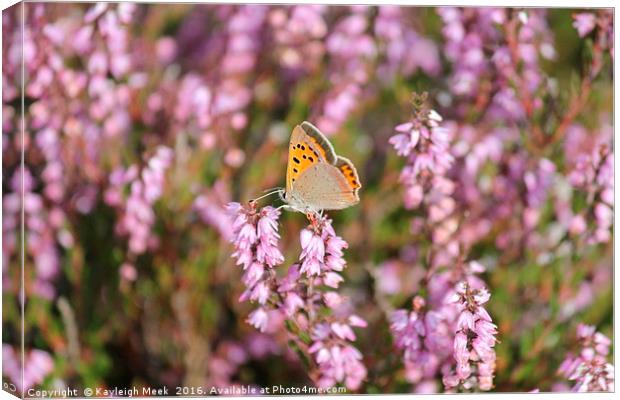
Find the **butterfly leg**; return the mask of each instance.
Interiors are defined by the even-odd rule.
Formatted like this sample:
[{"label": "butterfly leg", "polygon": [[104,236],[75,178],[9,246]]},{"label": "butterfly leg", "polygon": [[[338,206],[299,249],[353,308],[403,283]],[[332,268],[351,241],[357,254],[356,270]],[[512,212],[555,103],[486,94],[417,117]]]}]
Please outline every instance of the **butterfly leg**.
[{"label": "butterfly leg", "polygon": [[287,204],[285,204],[280,206],[275,210],[279,210],[284,209],[288,211],[293,211],[302,212],[302,211],[294,207]]}]

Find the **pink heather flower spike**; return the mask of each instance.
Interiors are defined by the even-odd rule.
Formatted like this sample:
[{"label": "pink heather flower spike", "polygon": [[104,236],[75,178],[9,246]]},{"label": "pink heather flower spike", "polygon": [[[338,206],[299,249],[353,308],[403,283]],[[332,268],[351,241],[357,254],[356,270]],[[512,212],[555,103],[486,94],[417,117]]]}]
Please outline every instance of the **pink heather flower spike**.
[{"label": "pink heather flower spike", "polygon": [[239,301],[251,300],[261,304],[247,318],[247,322],[262,332],[269,330],[275,311],[299,325],[310,324],[305,329],[314,332],[310,353],[315,354],[320,376],[317,383],[325,388],[340,382],[353,390],[358,388],[366,375],[366,370],[361,361],[362,355],[349,343],[357,338],[352,327],[364,327],[367,323],[359,317],[343,315],[329,323],[317,319],[320,307],[337,308],[342,304],[342,300],[336,300],[337,293],[328,291],[322,296],[314,288],[322,284],[335,289],[343,279],[336,271],[342,271],[346,263],[343,257],[343,250],[348,244],[336,235],[329,220],[315,216],[311,218],[312,225],[300,233],[302,251],[299,264],[294,264],[285,278],[278,280],[271,270],[285,260],[278,248],[279,234],[277,229],[280,212],[269,205],[257,211],[255,201],[245,207],[235,202],[227,205],[232,223],[232,242],[235,248],[233,256],[244,271],[242,282],[247,286]]},{"label": "pink heather flower spike", "polygon": [[473,289],[467,282],[463,281],[456,285],[456,291],[448,301],[457,305],[459,312],[457,320],[453,351],[456,362],[456,370],[455,374],[444,375],[444,384],[448,390],[461,385],[468,390],[474,384],[481,390],[487,391],[492,389],[496,355],[494,349],[496,342],[497,327],[492,323],[489,315],[483,307],[490,297],[489,293],[485,288]]},{"label": "pink heather flower spike", "polygon": [[412,312],[402,309],[394,311],[390,316],[390,329],[394,338],[394,343],[397,349],[403,351],[403,357],[406,369],[407,380],[418,385],[428,379],[433,379],[450,354],[450,349],[447,337],[449,329],[448,321],[442,313],[427,309],[426,301],[421,296],[415,296],[413,302],[413,308]]},{"label": "pink heather flower spike", "polygon": [[[356,335],[353,329],[366,327],[368,323],[358,316],[350,314],[345,306],[345,299],[332,289],[336,289],[344,279],[339,273],[345,268],[346,262],[343,256],[343,250],[349,246],[341,237],[337,236],[328,218],[315,215],[309,215],[311,224],[300,232],[301,251],[299,264],[293,264],[289,269],[288,275],[280,281],[278,291],[285,298],[282,305],[283,313],[291,320],[296,321],[312,334],[309,350],[318,366],[318,377],[316,383],[321,387],[330,387],[342,382],[350,390],[359,389],[368,372],[362,362],[362,354],[350,343],[356,340]],[[330,315],[324,315],[321,309],[327,309],[331,311]]]},{"label": "pink heather flower spike", "polygon": [[580,37],[582,38],[586,36],[595,28],[596,24],[596,16],[591,13],[580,13],[573,16],[574,20],[573,25],[577,30]]},{"label": "pink heather flower spike", "polygon": [[232,236],[230,240],[234,244],[235,250],[232,255],[236,260],[238,265],[242,266],[244,273],[241,280],[245,284],[246,288],[239,300],[244,301],[249,300],[258,302],[262,306],[249,315],[248,322],[263,332],[268,326],[268,314],[264,307],[273,293],[272,291],[275,284],[275,275],[269,271],[283,262],[284,258],[278,247],[280,237],[278,231],[278,219],[281,211],[269,206],[256,210],[256,202],[250,202],[247,208],[238,203],[229,203],[227,207],[232,223]]},{"label": "pink heather flower spike", "polygon": [[[390,139],[397,153],[406,158],[406,163],[400,175],[400,181],[404,187],[404,206],[409,209],[422,208],[421,212],[428,214],[427,223],[412,223],[412,232],[423,232],[432,245],[432,264],[426,266],[428,297],[414,296],[412,312],[402,309],[391,312],[390,318],[395,347],[402,352],[407,380],[416,385],[416,390],[426,390],[429,381],[433,380],[438,374],[454,368],[453,345],[457,311],[455,305],[445,304],[445,298],[453,289],[453,279],[450,272],[439,273],[435,270],[436,266],[456,263],[459,245],[454,237],[457,233],[458,222],[454,215],[457,205],[454,195],[456,185],[446,176],[454,162],[450,147],[452,133],[441,126],[443,119],[436,111],[427,109],[427,94],[413,94],[412,101],[413,111],[411,119],[395,128],[397,134]],[[479,264],[474,263],[462,271],[472,283],[480,279],[472,275],[482,268]],[[446,377],[448,381],[447,387],[456,387],[460,379],[455,375]],[[473,320],[464,319],[460,322],[475,328]],[[462,362],[461,375],[468,375],[466,364]]]},{"label": "pink heather flower spike", "polygon": [[329,79],[333,84],[319,103],[319,108],[314,110],[312,119],[316,120],[318,128],[327,135],[335,134],[359,105],[357,100],[364,91],[370,77],[365,67],[376,58],[376,44],[372,36],[366,32],[370,21],[369,9],[351,7],[350,11],[338,20],[333,29],[329,33],[325,40],[325,51],[329,56],[330,64],[328,70]]},{"label": "pink heather flower spike", "polygon": [[611,240],[611,231],[613,220],[613,198],[612,194],[614,190],[613,167],[614,153],[608,149],[605,144],[597,147],[589,154],[580,154],[577,159],[572,170],[569,175],[569,181],[576,189],[595,194],[589,198],[588,206],[594,216],[593,227],[589,229],[588,225],[581,215],[574,216],[570,223],[570,233],[583,235],[587,244],[607,243]]},{"label": "pink heather flower spike", "polygon": [[558,373],[568,379],[576,382],[571,391],[578,392],[600,392],[598,391],[610,392],[614,392],[614,368],[612,364],[607,362],[606,358],[609,353],[609,348],[612,342],[606,336],[596,331],[596,327],[583,324],[577,325],[577,339],[581,348],[578,356],[569,353],[558,369]]},{"label": "pink heather flower spike", "polygon": [[46,351],[38,349],[27,350],[24,359],[23,372],[19,352],[11,345],[5,343],[2,345],[3,365],[3,375],[6,375],[20,392],[25,391],[42,383],[47,376],[54,371],[54,361],[51,355]]},{"label": "pink heather flower spike", "polygon": [[[433,204],[429,204],[430,216],[433,220],[438,222],[448,216],[454,207],[454,202],[449,196],[452,191],[446,186],[454,186],[444,184],[441,180],[453,163],[454,159],[449,150],[449,135],[447,130],[439,125],[442,120],[441,116],[435,111],[426,109],[426,93],[419,95],[414,93],[413,100],[413,115],[410,121],[399,125],[395,129],[397,133],[389,139],[389,143],[393,145],[398,155],[406,158],[407,162],[400,175],[400,180],[405,188],[405,208],[412,209],[419,207],[423,200],[433,201]],[[428,186],[438,188],[434,190],[437,194],[430,195]],[[434,179],[440,180],[433,185],[424,183]]]}]

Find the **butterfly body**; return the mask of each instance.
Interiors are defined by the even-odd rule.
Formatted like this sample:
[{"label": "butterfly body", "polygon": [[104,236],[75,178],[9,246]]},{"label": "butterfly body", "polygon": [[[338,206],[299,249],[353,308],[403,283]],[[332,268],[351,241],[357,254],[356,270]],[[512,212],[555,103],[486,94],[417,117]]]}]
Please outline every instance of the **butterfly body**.
[{"label": "butterfly body", "polygon": [[290,207],[302,212],[315,212],[323,210],[337,210],[346,208],[359,203],[358,191],[361,186],[357,172],[351,161],[336,154],[330,142],[318,129],[308,122],[304,122],[294,128],[289,145],[289,155],[286,180],[286,188],[282,198]]}]

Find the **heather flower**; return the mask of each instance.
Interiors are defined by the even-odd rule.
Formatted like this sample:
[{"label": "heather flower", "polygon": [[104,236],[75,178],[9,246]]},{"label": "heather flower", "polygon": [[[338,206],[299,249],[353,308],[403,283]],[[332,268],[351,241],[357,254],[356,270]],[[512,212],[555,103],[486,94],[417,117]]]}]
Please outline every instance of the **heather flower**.
[{"label": "heather flower", "polygon": [[300,272],[309,276],[324,275],[323,279],[336,286],[342,279],[338,273],[332,271],[342,271],[346,262],[344,259],[342,250],[348,247],[347,243],[336,235],[328,221],[324,225],[320,231],[309,229],[302,230],[300,234],[300,239],[302,248],[302,252],[300,256]]},{"label": "heather flower", "polygon": [[262,215],[257,224],[257,235],[258,243],[256,249],[256,257],[258,261],[267,265],[273,267],[283,262],[284,259],[278,247],[279,235],[277,225],[280,212],[272,208],[265,208],[261,213]]},{"label": "heather flower", "polygon": [[52,284],[60,269],[60,256],[57,246],[56,234],[65,238],[65,243],[69,243],[73,240],[71,234],[63,227],[64,213],[58,208],[48,208],[40,194],[34,192],[36,181],[29,169],[20,167],[13,174],[10,180],[11,193],[4,195],[3,202],[3,233],[7,239],[3,243],[4,257],[9,257],[19,251],[16,247],[21,208],[23,207],[25,222],[24,229],[28,239],[25,251],[27,258],[33,262],[35,274],[33,285],[33,295],[52,300],[56,294],[56,290]]},{"label": "heather flower", "polygon": [[580,13],[573,16],[574,20],[573,25],[577,30],[580,37],[582,38],[589,34],[596,26],[596,18],[594,14],[590,13]]},{"label": "heather flower", "polygon": [[456,291],[450,301],[456,304],[459,313],[455,329],[454,348],[453,356],[456,361],[456,370],[454,374],[444,375],[444,384],[448,390],[461,384],[466,389],[476,386],[481,390],[488,390],[492,389],[492,383],[496,357],[494,349],[496,341],[497,327],[493,324],[491,318],[482,305],[490,299],[490,294],[485,288],[473,289],[465,282],[461,282],[456,286]]},{"label": "heather flower", "polygon": [[[27,257],[32,257],[37,274],[29,289],[36,295],[51,299],[56,295],[52,283],[60,266],[61,248],[71,248],[75,242],[66,214],[70,215],[75,211],[81,214],[91,213],[95,206],[103,172],[99,163],[104,134],[119,137],[128,127],[128,89],[126,85],[105,77],[109,70],[116,77],[125,77],[118,65],[128,60],[125,26],[130,21],[133,5],[107,6],[94,6],[85,22],[77,18],[53,20],[44,3],[24,6],[24,59],[20,58],[22,38],[16,37],[7,49],[9,54],[15,54],[16,58],[8,57],[3,69],[3,85],[7,90],[3,100],[9,101],[11,96],[17,96],[18,92],[12,89],[12,84],[20,82],[4,72],[12,74],[23,65],[26,71],[25,94],[32,99],[25,111],[25,157],[28,168],[41,174],[31,178],[43,187],[40,194],[27,186],[25,194],[18,187],[15,192],[24,196],[26,212]],[[74,65],[84,65],[84,69],[78,69],[63,60],[74,59]],[[10,24],[10,14],[2,21]]]},{"label": "heather flower", "polygon": [[325,51],[323,40],[327,33],[328,28],[323,16],[328,8],[323,5],[297,5],[288,7],[274,8],[269,14],[269,22],[274,30],[274,37],[277,47],[275,52],[279,62],[284,68],[296,73],[316,70],[319,66]]},{"label": "heather flower", "polygon": [[[248,322],[261,331],[266,331],[275,312],[280,310],[284,316],[300,325],[313,330],[313,343],[309,350],[310,354],[315,353],[320,376],[317,383],[323,387],[330,387],[341,381],[351,389],[357,388],[366,375],[366,370],[361,361],[361,354],[347,342],[355,340],[355,335],[351,326],[365,326],[365,321],[355,316],[349,316],[348,320],[339,319],[330,323],[325,321],[317,320],[323,297],[312,290],[302,290],[302,284],[317,283],[323,282],[329,286],[337,286],[343,279],[337,274],[329,270],[333,267],[339,270],[343,269],[342,249],[346,247],[346,243],[336,235],[328,220],[315,221],[309,229],[303,229],[300,235],[302,246],[301,264],[292,264],[286,277],[276,282],[274,275],[266,274],[264,271],[282,262],[283,258],[277,249],[278,236],[277,229],[278,211],[270,207],[266,207],[257,212],[252,202],[248,210],[237,203],[230,203],[228,207],[233,218],[233,243],[237,249],[233,255],[246,271],[242,279],[248,288],[240,300],[250,299],[258,301],[261,306],[249,315]],[[271,295],[270,287],[273,283],[278,285],[277,300],[271,303],[267,302]],[[337,307],[341,302],[324,300],[327,307]],[[262,255],[259,259],[259,248]]]},{"label": "heather flower", "polygon": [[449,322],[442,313],[427,309],[425,300],[421,296],[416,296],[413,301],[413,308],[412,312],[402,309],[394,311],[390,317],[390,328],[396,348],[402,351],[406,370],[406,377],[411,382],[417,384],[434,377],[448,357],[450,348],[447,339],[449,335]]},{"label": "heather flower", "polygon": [[571,391],[578,392],[587,392],[608,391],[610,392],[614,390],[614,367],[609,363],[606,360],[611,342],[606,336],[596,331],[595,327],[582,324],[579,324],[577,328],[577,339],[582,350],[577,357],[569,353],[560,366],[557,372],[569,380],[576,382]]},{"label": "heather flower", "polygon": [[[404,8],[395,6],[379,6],[377,16],[374,23],[374,31],[377,38],[378,51],[384,54],[385,62],[378,67],[378,75],[387,80],[391,80],[396,72],[405,77],[411,76],[419,69],[430,75],[435,75],[439,72],[441,67],[437,45],[433,41],[422,36],[406,23],[409,19]],[[416,56],[425,53],[424,57]]]},{"label": "heather flower", "polygon": [[258,302],[261,306],[252,312],[248,318],[248,322],[263,333],[269,325],[270,319],[268,302],[273,293],[273,285],[275,285],[275,275],[270,271],[275,267],[283,262],[284,258],[278,247],[280,237],[278,231],[278,219],[281,212],[270,206],[257,210],[255,203],[251,203],[247,208],[238,203],[228,203],[227,208],[232,224],[232,234],[230,240],[235,248],[232,257],[236,259],[237,265],[242,265],[244,272],[242,280],[246,288],[239,300],[244,301],[248,300]]},{"label": "heather flower", "polygon": [[283,256],[277,246],[280,237],[277,230],[277,225],[280,212],[272,207],[266,207],[257,212],[252,204],[249,209],[243,208],[239,203],[230,203],[227,207],[231,215],[235,216],[233,224],[233,237],[231,240],[237,250],[233,255],[237,260],[238,265],[242,265],[245,271],[254,260],[262,265],[272,268],[284,261]]},{"label": "heather flower", "polygon": [[[592,244],[608,242],[611,238],[610,231],[613,219],[613,193],[614,189],[613,174],[613,153],[609,151],[606,145],[602,145],[593,151],[591,155],[581,154],[575,163],[569,175],[569,182],[576,188],[588,192],[588,206],[594,218],[595,223],[592,231],[586,234],[587,243]],[[577,232],[582,233],[587,230],[587,223],[579,221],[579,215],[571,222],[570,229],[573,233]]]},{"label": "heather flower", "polygon": [[[152,157],[147,161],[147,165],[138,174],[136,166],[132,166],[124,171],[120,169],[113,172],[110,176],[111,187],[104,196],[110,205],[114,205],[120,209],[121,216],[117,223],[116,228],[117,233],[124,236],[128,236],[128,243],[130,252],[137,255],[144,252],[156,242],[150,231],[155,222],[155,216],[152,206],[162,196],[165,182],[165,173],[172,163],[173,157],[172,150],[164,146],[159,146]],[[120,191],[126,183],[129,187],[129,196],[123,201]]]},{"label": "heather flower", "polygon": [[[509,18],[508,10],[496,8],[461,9],[449,7],[444,7],[437,10],[444,23],[442,31],[445,41],[444,52],[452,63],[452,72],[450,79],[452,90],[458,99],[462,99],[463,103],[453,104],[458,115],[466,116],[467,112],[472,110],[471,100],[489,102],[483,115],[491,121],[521,120],[534,110],[542,107],[542,102],[538,100],[523,100],[523,96],[531,96],[541,85],[543,81],[538,58],[554,59],[555,55],[551,34],[546,22],[544,10],[530,10],[519,12],[515,32],[507,32],[507,27],[513,23]],[[517,36],[513,45],[511,35]]]},{"label": "heather flower", "polygon": [[32,349],[27,351],[24,357],[23,374],[23,382],[22,379],[22,368],[20,356],[10,344],[3,344],[2,348],[3,358],[3,375],[8,376],[19,392],[25,391],[42,383],[47,376],[54,370],[54,361],[51,355],[46,351],[38,349]]},{"label": "heather flower", "polygon": [[368,7],[352,7],[350,14],[340,19],[325,41],[326,51],[330,58],[329,73],[328,71],[329,81],[332,85],[325,95],[320,107],[314,113],[318,128],[327,135],[333,134],[339,130],[358,105],[358,99],[363,92],[365,86],[369,79],[367,68],[368,63],[376,57],[376,46],[372,36],[366,33],[369,24]]},{"label": "heather flower", "polygon": [[[342,238],[336,235],[330,220],[325,217],[313,216],[311,225],[299,233],[302,250],[299,264],[293,264],[289,269],[287,276],[280,280],[278,290],[283,300],[280,306],[284,314],[299,325],[303,329],[311,332],[311,342],[309,350],[318,366],[318,375],[317,384],[321,387],[331,387],[341,382],[352,391],[358,389],[368,373],[361,360],[363,355],[350,343],[357,339],[352,327],[367,327],[365,320],[347,311],[345,299],[334,291],[344,279],[339,273],[346,267],[343,250],[349,246]],[[331,310],[330,315],[323,316],[322,309]],[[319,285],[325,285],[327,289],[319,290]]]},{"label": "heather flower", "polygon": [[346,343],[346,340],[355,340],[355,336],[349,326],[344,324],[319,324],[314,329],[312,335],[313,343],[309,350],[310,353],[315,355],[315,360],[319,367],[320,376],[318,382],[319,386],[325,388],[334,386],[337,382],[343,382],[348,389],[357,390],[365,378],[367,373],[366,369],[361,361],[362,357],[361,353],[354,347]]},{"label": "heather flower", "polygon": [[300,272],[305,273],[308,275],[319,275],[321,272],[321,266],[323,265],[325,256],[325,245],[321,236],[318,235],[307,229],[301,231],[300,237],[302,248],[302,252],[300,256],[300,261],[302,261]]},{"label": "heather flower", "polygon": [[418,143],[420,136],[420,132],[413,127],[413,123],[409,122],[397,126],[395,130],[400,133],[390,138],[390,142],[396,150],[398,155],[404,157],[408,156]]},{"label": "heather flower", "polygon": [[260,331],[263,332],[265,331],[268,325],[268,315],[264,308],[258,308],[249,315],[248,319],[248,323],[253,326]]},{"label": "heather flower", "polygon": [[224,239],[229,241],[232,237],[233,232],[231,227],[229,215],[224,205],[230,197],[224,182],[218,181],[213,185],[211,190],[196,197],[193,204],[194,210],[199,214],[202,221],[216,229]]},{"label": "heather flower", "polygon": [[481,77],[489,70],[488,58],[484,55],[483,44],[488,39],[493,39],[496,34],[493,26],[504,18],[500,10],[490,9],[485,10],[481,9],[468,18],[463,10],[451,7],[437,8],[437,12],[444,22],[442,32],[446,42],[444,51],[449,60],[453,62],[455,69],[450,80],[455,94],[471,97],[479,87],[482,81]]},{"label": "heather flower", "polygon": [[[396,127],[397,134],[391,137],[389,141],[394,147],[398,155],[406,157],[407,163],[400,175],[400,181],[405,187],[405,207],[411,209],[415,209],[421,204],[430,187],[438,187],[440,192],[450,195],[451,191],[450,183],[443,177],[451,166],[454,160],[449,150],[449,132],[439,125],[443,118],[435,111],[425,109],[426,95],[414,95],[413,104],[413,116],[411,120]],[[430,196],[427,198],[436,203],[434,209],[438,214],[432,217],[436,220],[441,220],[450,214],[452,206],[452,200],[445,196]],[[428,180],[437,179],[436,185],[429,185]]]}]

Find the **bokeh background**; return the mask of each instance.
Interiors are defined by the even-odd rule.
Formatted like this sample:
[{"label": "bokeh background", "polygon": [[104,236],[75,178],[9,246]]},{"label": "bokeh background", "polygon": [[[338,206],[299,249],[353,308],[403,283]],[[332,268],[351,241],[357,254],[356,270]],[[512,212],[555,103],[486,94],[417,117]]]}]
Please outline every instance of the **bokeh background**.
[{"label": "bokeh background", "polygon": [[[285,329],[260,333],[245,321],[254,305],[239,302],[241,271],[231,258],[231,224],[224,208],[229,201],[244,202],[284,183],[288,139],[293,125],[308,119],[328,134],[336,150],[356,163],[363,185],[360,205],[330,214],[335,230],[348,242],[346,278],[340,289],[369,327],[355,332],[368,374],[360,393],[402,393],[424,389],[406,375],[400,352],[393,347],[387,313],[395,308],[410,308],[412,296],[424,293],[425,253],[434,240],[417,233],[416,228],[428,216],[404,203],[400,172],[405,163],[389,142],[396,126],[411,119],[411,92],[428,92],[427,104],[443,116],[455,162],[448,175],[457,183],[455,212],[464,217],[460,230],[475,230],[468,257],[487,267],[481,276],[492,295],[486,307],[499,328],[494,391],[567,390],[573,385],[556,372],[567,353],[576,351],[575,327],[584,322],[612,338],[612,206],[599,207],[613,189],[613,176],[577,182],[597,154],[609,155],[612,149],[612,92],[613,26],[609,10],[297,6],[35,3],[3,10],[3,380],[25,388],[311,384],[306,367],[290,348]],[[281,245],[288,266],[300,256],[299,232],[308,222],[302,213],[284,213],[280,219]],[[20,247],[25,245],[25,382],[19,383],[21,332],[20,303]],[[21,96],[25,102],[25,135],[20,135]],[[424,390],[443,391],[440,374]],[[20,209],[25,212],[25,243],[20,240]],[[589,12],[600,26],[575,18]],[[25,92],[20,87],[22,61],[25,67]],[[19,174],[22,149],[26,168]]]}]

